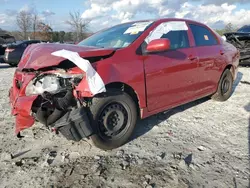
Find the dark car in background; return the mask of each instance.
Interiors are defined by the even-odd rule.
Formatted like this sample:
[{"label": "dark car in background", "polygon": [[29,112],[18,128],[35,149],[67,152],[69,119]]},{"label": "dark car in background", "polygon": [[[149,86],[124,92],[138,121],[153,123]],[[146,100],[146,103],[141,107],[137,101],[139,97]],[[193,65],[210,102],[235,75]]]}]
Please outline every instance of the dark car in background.
[{"label": "dark car in background", "polygon": [[250,65],[250,25],[246,25],[241,28],[236,31],[238,32],[234,32],[226,33],[224,35],[229,43],[233,44],[237,49],[239,49],[241,57],[240,58],[240,65]]},{"label": "dark car in background", "polygon": [[0,33],[0,63],[3,63],[4,61],[3,57],[4,57],[5,50],[8,44],[8,43],[12,43],[16,41],[15,38],[15,37],[5,33]]},{"label": "dark car in background", "polygon": [[25,41],[18,41],[14,43],[9,44],[7,47],[5,51],[4,57],[4,61],[10,65],[13,66],[17,66],[21,58],[23,53],[25,50],[29,45],[44,42],[40,40],[27,40]]}]

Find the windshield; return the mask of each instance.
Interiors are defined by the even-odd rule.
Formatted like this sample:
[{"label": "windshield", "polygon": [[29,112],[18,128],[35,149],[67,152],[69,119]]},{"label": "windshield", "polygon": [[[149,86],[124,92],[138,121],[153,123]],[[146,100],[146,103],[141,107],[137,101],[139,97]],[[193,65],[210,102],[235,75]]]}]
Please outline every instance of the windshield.
[{"label": "windshield", "polygon": [[153,22],[136,22],[134,23],[128,23],[120,25],[115,26],[106,30],[99,32],[93,35],[79,43],[78,45],[85,46],[91,46],[105,48],[123,48],[128,46],[136,40],[152,23]]},{"label": "windshield", "polygon": [[237,31],[240,32],[250,32],[250,26],[245,26],[241,28]]}]

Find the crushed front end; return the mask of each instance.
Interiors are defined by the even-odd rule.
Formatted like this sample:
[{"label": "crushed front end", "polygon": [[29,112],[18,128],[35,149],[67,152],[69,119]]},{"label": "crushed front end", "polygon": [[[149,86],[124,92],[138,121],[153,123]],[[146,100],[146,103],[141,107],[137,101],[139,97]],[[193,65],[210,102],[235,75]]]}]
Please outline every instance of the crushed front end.
[{"label": "crushed front end", "polygon": [[49,128],[62,133],[67,139],[77,141],[81,140],[82,138],[89,137],[93,132],[88,119],[85,102],[79,99],[79,94],[76,89],[77,87],[84,78],[84,73],[81,71],[66,71],[62,69],[57,69],[43,72],[41,71],[19,71],[18,68],[14,75],[13,84],[10,90],[9,95],[12,108],[12,115],[14,115],[16,119],[16,134],[18,134],[24,129],[31,127],[35,121],[38,121]]},{"label": "crushed front end", "polygon": [[224,35],[226,36],[227,42],[231,43],[232,44],[238,49],[239,49],[240,53],[240,64],[242,65],[246,64],[250,64],[250,33],[234,32],[230,33],[225,33]]},{"label": "crushed front end", "polygon": [[[12,115],[15,116],[15,132],[17,136],[23,130],[32,126],[37,120],[52,130],[62,133],[67,139],[71,140],[78,141],[93,134],[92,128],[89,122],[88,112],[88,108],[91,100],[94,95],[101,92],[105,92],[105,86],[102,80],[91,64],[113,55],[114,49],[103,49],[70,45],[42,44],[35,44],[27,47],[21,59],[14,75],[12,86],[9,92],[9,96],[12,109]],[[91,82],[93,80],[96,82]]]}]

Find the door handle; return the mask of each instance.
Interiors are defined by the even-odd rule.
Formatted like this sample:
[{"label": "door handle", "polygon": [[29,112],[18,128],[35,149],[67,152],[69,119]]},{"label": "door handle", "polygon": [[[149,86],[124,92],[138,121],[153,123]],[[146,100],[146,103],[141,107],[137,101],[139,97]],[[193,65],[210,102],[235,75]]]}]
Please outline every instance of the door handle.
[{"label": "door handle", "polygon": [[198,56],[193,56],[191,55],[187,58],[191,61],[198,60]]}]

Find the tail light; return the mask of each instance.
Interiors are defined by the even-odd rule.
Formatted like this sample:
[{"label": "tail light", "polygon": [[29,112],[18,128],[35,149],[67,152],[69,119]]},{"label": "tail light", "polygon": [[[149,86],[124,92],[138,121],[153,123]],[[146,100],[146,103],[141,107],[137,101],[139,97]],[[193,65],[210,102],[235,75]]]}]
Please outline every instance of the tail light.
[{"label": "tail light", "polygon": [[7,52],[12,52],[16,49],[10,49],[8,48],[4,51]]}]

